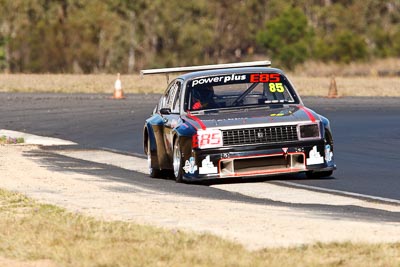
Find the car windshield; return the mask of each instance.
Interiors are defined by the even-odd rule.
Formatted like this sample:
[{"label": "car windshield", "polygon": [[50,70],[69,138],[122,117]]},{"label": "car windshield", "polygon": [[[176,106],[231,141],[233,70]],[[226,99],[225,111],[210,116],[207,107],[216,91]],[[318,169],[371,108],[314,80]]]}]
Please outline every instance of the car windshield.
[{"label": "car windshield", "polygon": [[242,74],[235,74],[212,76],[198,78],[188,81],[187,85],[186,104],[185,110],[194,111],[243,107],[258,107],[267,106],[273,104],[290,104],[299,103],[294,91],[286,77],[278,73],[246,73]]}]

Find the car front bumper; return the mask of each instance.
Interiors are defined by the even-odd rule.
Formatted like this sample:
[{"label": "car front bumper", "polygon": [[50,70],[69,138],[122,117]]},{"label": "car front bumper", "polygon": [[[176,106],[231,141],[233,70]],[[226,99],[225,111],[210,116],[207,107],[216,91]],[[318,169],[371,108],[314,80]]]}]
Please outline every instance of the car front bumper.
[{"label": "car front bumper", "polygon": [[238,177],[251,177],[277,175],[306,172],[311,171],[315,172],[336,170],[336,166],[333,157],[333,151],[329,145],[325,145],[323,139],[316,142],[299,143],[282,146],[269,147],[261,145],[257,146],[242,146],[214,149],[198,149],[192,150],[189,159],[185,161],[184,172],[184,179],[188,181],[194,181]]}]

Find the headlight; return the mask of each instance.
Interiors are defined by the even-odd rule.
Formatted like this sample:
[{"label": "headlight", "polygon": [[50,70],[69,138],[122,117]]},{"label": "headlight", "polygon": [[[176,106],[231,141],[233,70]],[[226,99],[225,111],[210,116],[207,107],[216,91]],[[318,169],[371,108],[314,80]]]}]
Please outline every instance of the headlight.
[{"label": "headlight", "polygon": [[208,148],[212,148],[221,147],[222,145],[222,133],[220,130],[214,129],[209,129],[205,130],[201,130],[197,131],[197,135],[194,136],[194,138],[193,147],[197,147],[201,149]]},{"label": "headlight", "polygon": [[315,124],[306,124],[298,125],[298,134],[299,140],[306,140],[315,139],[319,139],[321,138],[319,124],[317,123],[313,123]]}]

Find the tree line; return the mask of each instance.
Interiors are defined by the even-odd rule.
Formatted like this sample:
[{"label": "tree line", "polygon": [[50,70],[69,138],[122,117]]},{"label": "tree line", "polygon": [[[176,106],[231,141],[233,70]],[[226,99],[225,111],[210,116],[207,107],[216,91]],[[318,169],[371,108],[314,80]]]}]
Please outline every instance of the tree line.
[{"label": "tree line", "polygon": [[79,73],[112,72],[132,73],[142,68],[177,66],[243,61],[262,58],[272,60],[274,65],[290,69],[308,60],[348,63],[355,61],[365,61],[373,58],[400,57],[400,0],[213,0],[190,0],[186,1],[172,0],[167,1],[161,0],[0,0],[0,72],[55,73]]}]

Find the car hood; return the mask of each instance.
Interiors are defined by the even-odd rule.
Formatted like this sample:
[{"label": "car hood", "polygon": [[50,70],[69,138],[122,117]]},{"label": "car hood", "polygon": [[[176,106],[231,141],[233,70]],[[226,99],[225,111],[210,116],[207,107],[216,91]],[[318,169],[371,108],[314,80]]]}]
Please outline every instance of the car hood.
[{"label": "car hood", "polygon": [[290,107],[263,109],[244,109],[229,111],[224,111],[206,114],[188,114],[185,119],[190,121],[191,123],[195,123],[204,129],[207,128],[219,128],[241,126],[246,127],[246,125],[269,124],[287,124],[299,122],[314,122],[318,116],[315,112],[303,106],[288,106]]}]

